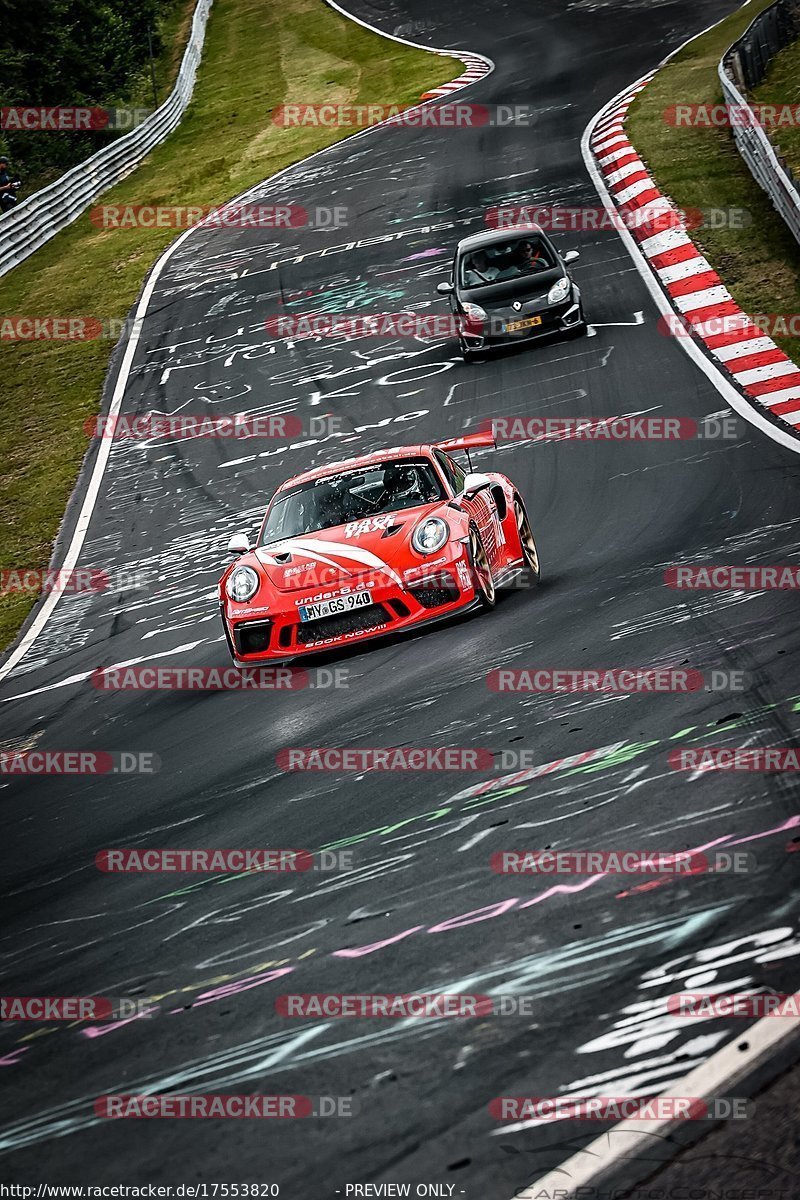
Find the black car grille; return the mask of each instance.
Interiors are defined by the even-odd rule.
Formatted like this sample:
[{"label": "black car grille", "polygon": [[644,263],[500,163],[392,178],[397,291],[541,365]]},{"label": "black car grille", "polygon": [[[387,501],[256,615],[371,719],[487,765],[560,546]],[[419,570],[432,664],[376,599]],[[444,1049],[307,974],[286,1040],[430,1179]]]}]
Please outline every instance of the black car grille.
[{"label": "black car grille", "polygon": [[386,609],[381,605],[372,605],[348,612],[301,624],[297,628],[297,644],[307,645],[353,632],[364,632],[387,625],[391,619]]},{"label": "black car grille", "polygon": [[443,576],[428,578],[408,587],[409,592],[419,604],[426,608],[435,608],[452,602],[458,599],[460,592],[448,574]]},{"label": "black car grille", "polygon": [[240,624],[234,628],[234,640],[237,653],[244,655],[262,653],[269,648],[272,626],[272,621],[249,622]]}]

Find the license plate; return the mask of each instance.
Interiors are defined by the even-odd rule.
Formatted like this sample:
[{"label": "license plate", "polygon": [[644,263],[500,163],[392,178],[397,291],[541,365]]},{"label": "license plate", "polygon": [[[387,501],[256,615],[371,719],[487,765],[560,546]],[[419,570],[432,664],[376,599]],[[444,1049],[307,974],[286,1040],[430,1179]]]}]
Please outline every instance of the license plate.
[{"label": "license plate", "polygon": [[313,621],[332,615],[336,615],[372,605],[373,601],[371,593],[365,591],[361,591],[314,604],[299,607],[298,611],[301,622]]},{"label": "license plate", "polygon": [[506,323],[506,332],[515,332],[519,330],[539,326],[542,322],[542,316],[536,316]]}]

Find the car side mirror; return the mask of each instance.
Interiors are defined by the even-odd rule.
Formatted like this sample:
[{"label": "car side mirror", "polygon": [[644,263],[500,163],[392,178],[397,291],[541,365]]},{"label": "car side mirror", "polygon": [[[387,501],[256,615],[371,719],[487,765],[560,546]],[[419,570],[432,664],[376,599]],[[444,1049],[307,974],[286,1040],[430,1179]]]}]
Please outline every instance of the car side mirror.
[{"label": "car side mirror", "polygon": [[436,289],[438,294],[443,295],[451,295],[454,289],[452,283],[448,281],[443,281],[438,284]]},{"label": "car side mirror", "polygon": [[228,544],[227,549],[229,554],[239,556],[248,552],[252,547],[248,535],[244,533],[237,533],[232,536]]},{"label": "car side mirror", "polygon": [[468,473],[465,478],[462,490],[463,496],[471,496],[487,487],[491,486],[491,481],[488,476],[478,473]]},{"label": "car side mirror", "polygon": [[569,263],[577,260],[580,256],[580,252],[576,250],[570,250],[566,252],[563,258],[564,263]]}]

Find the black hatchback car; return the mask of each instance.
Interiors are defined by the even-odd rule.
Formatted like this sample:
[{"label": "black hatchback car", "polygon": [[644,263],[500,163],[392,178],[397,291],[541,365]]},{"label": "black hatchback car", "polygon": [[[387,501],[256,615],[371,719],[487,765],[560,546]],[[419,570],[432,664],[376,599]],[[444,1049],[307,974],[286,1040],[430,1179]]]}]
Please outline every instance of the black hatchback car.
[{"label": "black hatchback car", "polygon": [[579,257],[578,251],[570,250],[562,257],[550,239],[537,226],[522,230],[504,229],[472,235],[458,243],[450,281],[438,284],[439,294],[448,296],[458,327],[459,346],[465,361],[488,349],[514,345],[557,333],[583,334],[587,327],[579,290],[570,275],[566,265]]}]

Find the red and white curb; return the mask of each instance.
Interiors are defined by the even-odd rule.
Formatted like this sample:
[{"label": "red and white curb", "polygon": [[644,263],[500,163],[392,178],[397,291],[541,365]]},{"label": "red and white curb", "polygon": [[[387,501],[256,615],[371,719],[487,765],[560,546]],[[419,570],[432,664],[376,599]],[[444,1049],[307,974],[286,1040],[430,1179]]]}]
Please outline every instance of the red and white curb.
[{"label": "red and white curb", "polygon": [[487,75],[492,69],[489,60],[477,55],[464,52],[457,55],[467,68],[459,77],[439,87],[423,93],[420,99],[425,100],[438,98],[459,90],[477,81]]},{"label": "red and white curb", "polygon": [[762,411],[774,424],[800,435],[800,369],[739,307],[715,270],[690,239],[682,213],[660,191],[625,133],[624,124],[631,103],[653,77],[654,71],[605,105],[588,131],[588,148],[614,208],[656,278],[675,316],[663,318],[667,332],[685,340],[697,339],[721,372],[753,406]]}]

